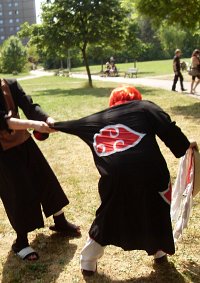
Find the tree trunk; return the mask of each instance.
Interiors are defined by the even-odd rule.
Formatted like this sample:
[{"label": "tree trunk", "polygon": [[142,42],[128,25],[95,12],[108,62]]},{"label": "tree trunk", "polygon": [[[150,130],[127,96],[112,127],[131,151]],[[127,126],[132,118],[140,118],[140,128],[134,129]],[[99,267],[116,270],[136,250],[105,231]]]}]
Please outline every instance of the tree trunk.
[{"label": "tree trunk", "polygon": [[61,58],[60,63],[60,69],[63,69],[63,60]]},{"label": "tree trunk", "polygon": [[88,77],[88,81],[89,85],[92,89],[93,86],[92,81],[92,79],[89,66],[87,57],[86,52],[86,46],[82,49],[81,49],[83,57],[83,58],[85,65]]},{"label": "tree trunk", "polygon": [[101,73],[103,73],[103,65],[104,67],[103,57],[101,60]]}]

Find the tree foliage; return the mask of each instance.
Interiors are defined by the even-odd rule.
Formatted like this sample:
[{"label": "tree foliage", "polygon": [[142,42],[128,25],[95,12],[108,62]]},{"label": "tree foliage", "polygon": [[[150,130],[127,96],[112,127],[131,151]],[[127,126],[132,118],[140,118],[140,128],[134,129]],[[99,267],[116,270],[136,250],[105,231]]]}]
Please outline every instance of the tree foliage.
[{"label": "tree foliage", "polygon": [[185,39],[187,35],[186,31],[179,29],[179,32],[177,32],[177,28],[173,26],[166,26],[166,24],[163,24],[160,28],[157,34],[158,34],[159,40],[160,38],[161,45],[163,49],[166,53],[169,56],[173,54],[174,54],[174,50],[178,48],[182,50],[184,50],[184,47]]},{"label": "tree foliage", "polygon": [[[160,26],[163,21],[167,21],[169,25],[170,24],[178,24],[185,28],[190,28],[194,32],[199,31],[200,25],[200,1],[198,0],[156,0],[158,1],[152,0],[135,0],[137,9],[140,13],[149,17],[158,25]],[[177,31],[178,33],[178,26]]]},{"label": "tree foliage", "polygon": [[26,49],[22,44],[18,37],[14,36],[12,36],[5,41],[4,42],[1,51],[1,71],[5,73],[20,72],[22,71],[27,61],[27,56]]},{"label": "tree foliage", "polygon": [[134,61],[139,59],[142,53],[145,52],[145,51],[147,47],[146,43],[141,40],[140,37],[141,31],[137,21],[135,20],[131,20],[127,28],[126,35],[124,43],[123,49],[125,52],[127,57],[130,59],[134,60]]},{"label": "tree foliage", "polygon": [[[174,55],[174,49],[178,48],[182,49],[184,56],[190,56],[193,49],[199,48],[200,40],[199,31],[193,28],[191,33],[191,25],[186,25],[190,27],[185,29],[183,21],[192,17],[193,8],[188,10],[188,5],[194,6],[196,0],[187,1],[171,0],[160,0],[156,1],[150,0],[95,0],[91,1],[87,0],[83,1],[73,0],[54,0],[44,1],[42,8],[42,24],[29,25],[27,22],[23,24],[19,33],[20,37],[30,37],[29,46],[36,45],[40,57],[45,63],[45,67],[57,67],[62,66],[61,61],[66,67],[69,49],[70,50],[72,66],[78,66],[84,64],[87,71],[90,85],[92,85],[89,64],[101,64],[103,69],[103,65],[111,56],[115,56],[116,62],[155,60],[170,58]],[[197,28],[198,24],[194,16],[194,22],[190,20]]]},{"label": "tree foliage", "polygon": [[125,10],[121,6],[119,0],[95,0],[91,1],[87,0],[83,1],[75,0],[55,0],[53,1],[47,1],[42,7],[42,11],[43,29],[42,33],[46,41],[56,47],[67,49],[71,47],[76,47],[80,48],[86,68],[90,85],[92,86],[91,76],[88,61],[87,50],[88,44],[108,44],[115,47],[119,46],[123,38],[125,24],[126,14]]}]

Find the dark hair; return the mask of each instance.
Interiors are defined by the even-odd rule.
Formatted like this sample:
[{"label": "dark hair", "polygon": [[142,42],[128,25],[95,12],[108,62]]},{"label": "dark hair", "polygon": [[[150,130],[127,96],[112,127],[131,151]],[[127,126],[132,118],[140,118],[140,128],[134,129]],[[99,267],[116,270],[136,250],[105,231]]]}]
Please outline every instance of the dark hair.
[{"label": "dark hair", "polygon": [[192,54],[192,56],[194,56],[198,54],[200,54],[200,50],[199,49],[195,49]]}]

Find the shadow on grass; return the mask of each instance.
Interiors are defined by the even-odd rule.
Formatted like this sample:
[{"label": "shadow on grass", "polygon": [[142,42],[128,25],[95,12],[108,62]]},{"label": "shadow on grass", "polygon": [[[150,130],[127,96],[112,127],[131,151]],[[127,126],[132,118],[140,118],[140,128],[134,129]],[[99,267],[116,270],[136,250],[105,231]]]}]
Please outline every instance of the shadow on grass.
[{"label": "shadow on grass", "polygon": [[69,239],[55,233],[50,236],[47,236],[43,234],[38,234],[34,241],[32,241],[31,245],[39,254],[41,258],[37,261],[31,262],[21,259],[14,255],[12,251],[9,252],[8,256],[3,268],[2,277],[2,283],[15,282],[15,283],[36,282],[56,282],[56,280],[64,269],[67,264],[71,261],[75,253],[77,246],[69,243]]},{"label": "shadow on grass", "polygon": [[[86,96],[105,97],[109,97],[111,92],[114,88],[115,87],[96,87],[92,88],[86,87],[80,87],[82,88],[68,89],[63,89],[59,88],[55,89],[51,89],[40,91],[35,91],[34,94],[36,97],[45,96],[57,96],[61,97],[74,96]],[[142,94],[146,96],[151,95],[158,95],[158,94],[154,89],[145,87],[137,87],[137,88]],[[119,86],[121,85],[120,83]]]},{"label": "shadow on grass", "polygon": [[200,102],[197,102],[191,105],[181,106],[176,106],[171,108],[172,113],[177,114],[175,115],[180,115],[190,118],[200,119]]},{"label": "shadow on grass", "polygon": [[45,91],[37,91],[34,93],[37,97],[40,96],[57,96],[61,97],[74,96],[89,96],[104,97],[109,96],[112,89],[113,88],[89,88],[85,87],[83,88],[71,89],[65,90],[67,89],[49,89]]},{"label": "shadow on grass", "polygon": [[[137,278],[133,278],[122,280],[113,280],[104,274],[94,274],[96,275],[92,277],[84,278],[86,282],[91,283],[96,282],[100,282],[104,283],[108,282],[121,283],[184,283],[188,282],[188,278],[193,280],[191,282],[195,283],[199,283],[199,269],[200,267],[198,265],[190,267],[190,263],[187,267],[187,274],[184,272],[187,278],[183,278],[185,277],[175,268],[174,264],[169,262],[170,263],[165,264],[161,266],[154,266],[154,271],[153,271],[148,275],[150,276],[142,276]],[[194,270],[196,274],[195,276],[194,274]]]},{"label": "shadow on grass", "polygon": [[195,283],[199,283],[200,281],[200,266],[194,262],[190,262],[185,264],[185,270],[183,272],[184,275],[189,278],[191,282]]}]

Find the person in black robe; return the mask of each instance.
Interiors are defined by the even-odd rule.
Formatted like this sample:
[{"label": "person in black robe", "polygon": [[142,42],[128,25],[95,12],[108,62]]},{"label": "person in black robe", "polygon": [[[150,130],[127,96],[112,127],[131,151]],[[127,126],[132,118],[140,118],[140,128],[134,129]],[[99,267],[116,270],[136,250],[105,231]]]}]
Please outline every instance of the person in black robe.
[{"label": "person in black robe", "polygon": [[[29,246],[28,239],[28,233],[38,228],[44,227],[44,223],[42,213],[41,206],[46,217],[53,215],[55,225],[51,225],[50,229],[57,232],[64,232],[66,236],[77,237],[81,235],[79,227],[67,221],[62,210],[69,202],[58,181],[52,170],[38,147],[26,129],[31,128],[35,130],[35,137],[42,139],[46,138],[52,130],[49,126],[54,120],[40,108],[39,104],[34,104],[30,96],[27,96],[16,80],[3,80],[2,78],[0,92],[0,196],[3,203],[10,222],[18,237],[12,247],[13,251],[23,259],[34,260],[38,259],[38,254]],[[25,115],[29,120],[24,120],[19,118],[18,107],[22,109]]]},{"label": "person in black robe", "polygon": [[157,135],[177,158],[183,156],[191,144],[181,130],[160,107],[152,102],[143,100],[138,90],[131,86],[115,88],[110,97],[110,108],[77,120],[58,122],[54,124],[53,128],[60,131],[78,136],[89,146],[93,154],[94,162],[100,174],[98,187],[102,205],[96,210],[96,216],[89,231],[89,238],[81,253],[81,268],[84,275],[92,275],[96,270],[97,261],[103,254],[103,250],[106,245],[114,245],[127,250],[145,250],[149,255],[153,255],[156,263],[167,262],[167,254],[173,255],[175,251],[170,215],[170,209],[171,187],[169,170],[156,140]]}]

